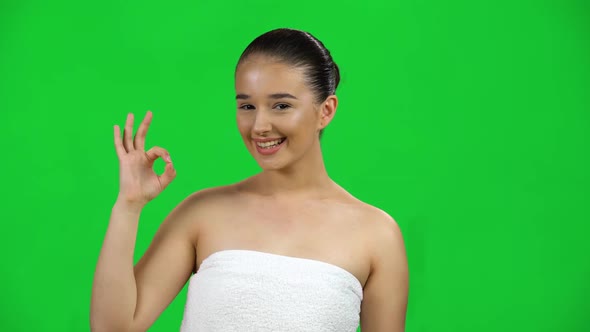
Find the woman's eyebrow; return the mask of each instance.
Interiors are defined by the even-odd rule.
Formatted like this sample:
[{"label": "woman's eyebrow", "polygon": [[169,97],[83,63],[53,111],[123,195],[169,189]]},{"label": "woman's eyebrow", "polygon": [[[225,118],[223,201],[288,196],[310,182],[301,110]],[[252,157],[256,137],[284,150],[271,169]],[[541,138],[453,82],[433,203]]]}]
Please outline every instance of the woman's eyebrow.
[{"label": "woman's eyebrow", "polygon": [[284,98],[297,99],[296,97],[288,93],[277,93],[269,95],[269,98],[274,99],[282,99]]},{"label": "woman's eyebrow", "polygon": [[[276,93],[274,94],[270,94],[268,97],[272,99],[282,99],[284,98],[297,99],[296,97],[288,93]],[[250,95],[244,94],[237,94],[236,99],[249,99],[250,97]]]}]

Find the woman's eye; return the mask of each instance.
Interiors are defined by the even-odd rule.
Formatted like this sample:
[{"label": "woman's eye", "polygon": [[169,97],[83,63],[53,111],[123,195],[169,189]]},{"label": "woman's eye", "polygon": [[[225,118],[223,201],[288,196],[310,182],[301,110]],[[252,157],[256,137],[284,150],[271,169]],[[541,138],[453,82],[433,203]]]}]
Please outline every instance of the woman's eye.
[{"label": "woman's eye", "polygon": [[284,110],[290,108],[291,106],[287,104],[278,104],[274,107],[280,110]]},{"label": "woman's eye", "polygon": [[238,108],[246,110],[251,110],[255,108],[252,105],[246,104],[241,106]]}]

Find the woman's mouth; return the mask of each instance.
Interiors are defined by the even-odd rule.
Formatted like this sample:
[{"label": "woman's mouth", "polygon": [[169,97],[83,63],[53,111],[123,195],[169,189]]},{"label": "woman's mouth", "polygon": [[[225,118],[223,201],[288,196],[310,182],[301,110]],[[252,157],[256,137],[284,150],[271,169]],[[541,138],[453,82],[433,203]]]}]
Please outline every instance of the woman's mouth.
[{"label": "woman's mouth", "polygon": [[264,155],[268,155],[276,153],[283,145],[286,140],[286,137],[285,137],[274,140],[265,142],[255,142],[256,147],[258,152]]}]

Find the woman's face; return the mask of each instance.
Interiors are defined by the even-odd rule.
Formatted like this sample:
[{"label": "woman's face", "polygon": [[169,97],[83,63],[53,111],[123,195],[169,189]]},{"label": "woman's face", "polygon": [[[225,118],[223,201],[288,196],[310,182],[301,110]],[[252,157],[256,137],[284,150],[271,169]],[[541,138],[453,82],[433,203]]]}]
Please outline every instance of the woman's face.
[{"label": "woman's face", "polygon": [[315,144],[319,144],[318,131],[323,127],[320,118],[319,105],[314,104],[314,94],[304,83],[303,70],[261,55],[251,55],[238,66],[236,73],[235,85],[237,102],[237,122],[240,133],[249,151],[263,169],[268,170],[283,168],[302,158]]}]

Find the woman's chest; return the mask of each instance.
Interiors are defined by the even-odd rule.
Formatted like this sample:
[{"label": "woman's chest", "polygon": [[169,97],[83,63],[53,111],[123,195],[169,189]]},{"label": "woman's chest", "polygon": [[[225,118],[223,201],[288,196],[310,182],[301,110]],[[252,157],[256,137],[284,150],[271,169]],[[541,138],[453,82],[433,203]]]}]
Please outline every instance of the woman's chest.
[{"label": "woman's chest", "polygon": [[247,249],[287,256],[305,258],[321,261],[343,268],[355,276],[364,288],[370,269],[370,256],[362,220],[356,215],[328,208],[322,209],[322,205],[310,206],[270,206],[255,206],[225,211],[214,219],[201,224],[198,234],[196,266],[200,266],[203,259],[216,252],[228,249]]}]

